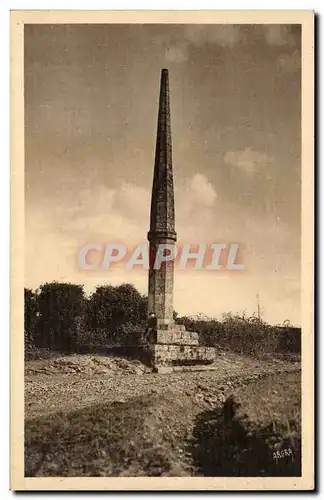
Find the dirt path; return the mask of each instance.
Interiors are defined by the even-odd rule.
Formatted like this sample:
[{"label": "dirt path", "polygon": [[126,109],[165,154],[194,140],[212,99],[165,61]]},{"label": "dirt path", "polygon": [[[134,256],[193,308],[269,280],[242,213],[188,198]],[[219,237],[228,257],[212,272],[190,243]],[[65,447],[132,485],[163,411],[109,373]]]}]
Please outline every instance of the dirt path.
[{"label": "dirt path", "polygon": [[176,399],[181,399],[182,395],[189,396],[200,410],[223,402],[233,389],[269,374],[295,371],[300,369],[299,363],[291,363],[278,360],[254,360],[250,358],[233,354],[224,353],[219,358],[212,371],[177,373],[162,375],[147,373],[145,367],[138,362],[127,361],[121,358],[112,358],[100,356],[77,356],[61,357],[54,360],[31,361],[26,362],[25,377],[25,415],[27,419],[53,414],[61,411],[67,413],[97,404],[117,402],[124,403],[133,398],[138,397],[170,394]]},{"label": "dirt path", "polygon": [[[163,375],[147,373],[144,366],[139,363],[119,358],[84,356],[63,357],[51,360],[26,363],[25,401],[26,405],[25,446],[25,476],[183,476],[206,475],[299,475],[300,462],[300,364],[269,360],[256,360],[232,354],[220,356],[213,371],[178,373]],[[289,456],[278,464],[273,462],[273,454],[278,448],[292,449],[294,463]]]}]

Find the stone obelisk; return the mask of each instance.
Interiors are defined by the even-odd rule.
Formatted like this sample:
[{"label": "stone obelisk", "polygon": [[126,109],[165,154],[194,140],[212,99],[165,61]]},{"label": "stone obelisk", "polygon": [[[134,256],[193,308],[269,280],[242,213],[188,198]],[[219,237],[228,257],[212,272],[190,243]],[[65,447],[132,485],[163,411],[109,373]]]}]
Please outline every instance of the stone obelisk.
[{"label": "stone obelisk", "polygon": [[[184,325],[175,324],[173,320],[174,246],[176,241],[173,178],[170,112],[169,79],[168,70],[162,69],[161,76],[158,117],[155,161],[151,204],[150,225],[148,236],[150,248],[150,259],[148,297],[148,313],[155,313],[156,319],[156,329],[154,339],[149,348],[151,366],[156,372],[160,373],[177,370],[196,369],[212,363],[215,356],[215,349],[211,347],[199,346],[199,333],[187,331]],[[161,250],[169,252],[169,261],[166,253],[161,266],[156,266],[157,255],[161,256]]]},{"label": "stone obelisk", "polygon": [[[160,251],[172,253],[170,251],[176,241],[174,199],[172,160],[171,127],[170,112],[169,77],[167,69],[162,69],[161,74],[159,104],[157,130],[155,160],[151,203],[150,230],[148,234],[150,249],[150,262],[148,296],[148,311],[155,313],[159,329],[169,329],[173,323],[173,291],[174,265],[173,261],[163,262],[160,269],[154,269],[155,259],[160,245]],[[163,249],[163,244],[167,244],[169,248]]]}]

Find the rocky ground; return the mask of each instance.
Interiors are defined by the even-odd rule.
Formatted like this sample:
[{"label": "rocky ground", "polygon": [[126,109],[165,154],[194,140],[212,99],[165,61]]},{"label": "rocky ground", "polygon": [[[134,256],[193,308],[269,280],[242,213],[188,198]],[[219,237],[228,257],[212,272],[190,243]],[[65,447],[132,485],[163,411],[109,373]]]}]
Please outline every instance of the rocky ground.
[{"label": "rocky ground", "polygon": [[121,358],[87,355],[59,357],[52,359],[25,362],[25,466],[27,476],[128,475],[252,475],[256,470],[258,475],[298,475],[298,467],[291,470],[292,456],[272,458],[276,450],[294,448],[294,463],[297,464],[300,451],[300,363],[267,359],[257,360],[231,353],[221,353],[213,370],[167,374],[152,374],[142,363]]}]

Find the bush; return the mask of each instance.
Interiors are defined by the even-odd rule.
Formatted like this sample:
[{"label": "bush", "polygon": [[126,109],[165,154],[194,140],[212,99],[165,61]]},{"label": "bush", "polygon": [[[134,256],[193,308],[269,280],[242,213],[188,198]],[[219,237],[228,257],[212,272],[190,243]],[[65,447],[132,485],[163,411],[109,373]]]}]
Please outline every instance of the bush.
[{"label": "bush", "polygon": [[201,345],[222,347],[225,350],[231,350],[243,354],[255,355],[257,354],[300,353],[301,347],[301,329],[288,326],[272,326],[255,316],[248,317],[243,315],[228,313],[223,315],[223,320],[219,321],[200,315],[189,318],[187,317],[179,318],[179,322],[185,325],[187,330],[192,331],[196,331],[199,335]]},{"label": "bush", "polygon": [[83,286],[69,283],[63,283],[53,282],[41,285],[37,300],[38,315],[35,328],[35,345],[53,350],[60,350],[70,353],[76,349],[78,334],[83,321],[86,302]]},{"label": "bush", "polygon": [[92,342],[102,345],[109,345],[125,343],[130,345],[136,343],[138,331],[144,328],[147,317],[147,297],[141,295],[132,284],[124,284],[116,287],[109,285],[97,287],[96,290],[89,299],[87,306],[86,319],[86,329]]}]

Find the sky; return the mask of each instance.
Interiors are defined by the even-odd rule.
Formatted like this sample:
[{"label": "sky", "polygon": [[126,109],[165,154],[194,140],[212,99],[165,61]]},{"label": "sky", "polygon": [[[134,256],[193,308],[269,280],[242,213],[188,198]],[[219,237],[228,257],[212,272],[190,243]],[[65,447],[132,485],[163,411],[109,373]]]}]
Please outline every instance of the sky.
[{"label": "sky", "polygon": [[122,241],[129,248],[145,242],[149,224],[150,191],[152,186],[160,75],[162,68],[169,68],[176,224],[179,243],[239,243],[243,271],[175,269],[174,308],[181,315],[203,314],[217,318],[226,312],[254,314],[259,300],[264,320],[276,325],[288,319],[292,324],[300,325],[301,215],[301,93],[300,27],[290,25],[25,25],[25,286],[33,288],[53,280],[83,284],[88,294],[98,285],[131,282],[143,293],[147,293],[147,270],[136,268],[130,271],[119,265],[107,270],[87,271],[79,267],[78,259],[81,248],[90,243],[108,244]]}]

